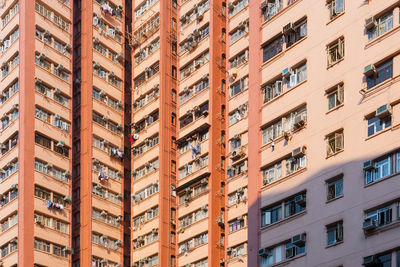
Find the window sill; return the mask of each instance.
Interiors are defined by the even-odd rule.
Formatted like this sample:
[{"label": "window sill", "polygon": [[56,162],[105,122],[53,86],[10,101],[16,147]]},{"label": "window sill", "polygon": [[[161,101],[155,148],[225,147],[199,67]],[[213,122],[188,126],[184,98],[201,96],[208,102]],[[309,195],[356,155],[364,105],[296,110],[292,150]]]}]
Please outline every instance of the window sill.
[{"label": "window sill", "polygon": [[[140,230],[144,225],[150,222],[155,220],[155,219],[159,218],[159,215],[156,216],[150,219],[143,222],[136,226],[134,226],[130,227],[132,228],[132,231]],[[133,222],[133,219],[132,220]]]},{"label": "window sill", "polygon": [[233,180],[237,180],[236,179],[241,177],[245,175],[246,174],[247,174],[246,177],[243,178],[248,178],[248,172],[247,170],[243,172],[231,177],[228,176],[228,182],[232,182]]},{"label": "window sill", "polygon": [[151,147],[142,153],[138,155],[137,156],[133,155],[133,158],[139,158],[144,155],[148,152],[159,146],[159,143]]},{"label": "window sill", "polygon": [[[189,225],[184,226],[180,226],[179,224],[178,230],[180,228],[184,228],[184,230],[183,234],[186,230],[187,232],[187,229],[195,225],[196,224],[198,224],[203,221],[208,220],[209,217],[207,217],[209,216],[205,217],[197,221],[196,221]],[[183,233],[181,231],[177,231],[179,236],[181,234]],[[183,215],[183,218],[185,215],[187,214]]]},{"label": "window sill", "polygon": [[[11,200],[7,203],[1,206],[0,204],[0,209],[4,208],[4,207],[9,205],[18,199],[18,195],[13,199]],[[39,198],[39,199],[43,200],[40,198]]]},{"label": "window sill", "polygon": [[334,201],[344,197],[343,193],[342,195],[339,196],[328,200],[326,200],[326,204],[330,203]]},{"label": "window sill", "polygon": [[[97,125],[97,126],[102,128],[112,134],[121,138],[122,132],[121,130],[121,133],[118,133],[114,132],[106,127],[94,121],[91,122],[94,122],[93,125]],[[57,128],[56,126],[55,128]]]},{"label": "window sill", "polygon": [[[132,246],[133,253],[137,252],[137,251],[150,246],[151,245],[157,243],[155,242],[159,242],[159,239],[155,240],[154,240],[149,243],[147,243],[139,247],[135,248]],[[143,239],[144,241],[144,238]]]},{"label": "window sill", "polygon": [[[202,244],[192,248],[184,252],[182,252],[177,255],[182,256],[186,253],[190,253],[203,246],[208,245],[208,242],[206,242]],[[189,238],[185,240],[181,241],[180,240],[180,244],[182,242],[184,242],[188,240],[194,238],[192,237]]]},{"label": "window sill", "polygon": [[307,253],[302,253],[304,254],[297,255],[294,257],[287,259],[286,259],[281,262],[270,265],[267,267],[276,267],[281,266],[288,265],[290,262],[307,255]]},{"label": "window sill", "polygon": [[345,151],[344,150],[343,148],[342,150],[335,152],[331,154],[327,155],[325,159],[327,159],[333,157],[334,157],[339,154]]},{"label": "window sill", "polygon": [[342,17],[345,13],[345,11],[344,11],[332,19],[328,22],[325,24],[328,25],[332,23],[338,19],[338,18]]},{"label": "window sill", "polygon": [[186,100],[184,103],[180,103],[180,108],[186,104],[187,103],[194,99],[201,94],[206,91],[209,90],[210,87],[209,86],[203,89],[199,92],[195,94],[191,97],[187,99]]},{"label": "window sill", "polygon": [[[386,180],[396,176],[400,173],[396,172],[392,174],[387,176],[374,181],[370,183],[364,185],[364,189],[365,188],[369,187],[378,183]],[[365,174],[363,178],[365,179]]]},{"label": "window sill", "polygon": [[146,197],[146,198],[143,199],[138,202],[132,203],[132,206],[139,205],[143,203],[151,198],[155,197],[153,196],[157,196],[159,195],[159,191],[155,192],[155,193],[151,195]]},{"label": "window sill", "polygon": [[93,198],[103,201],[105,201],[110,204],[116,207],[121,207],[121,201],[120,204],[118,204],[114,202],[109,200],[109,199],[101,197],[102,196],[97,195],[92,192],[92,194]]},{"label": "window sill", "polygon": [[[187,80],[200,70],[203,66],[209,63],[209,60],[203,63],[203,64],[196,68],[189,74],[188,75],[181,78],[180,78],[179,82],[181,82],[181,83],[186,80]],[[193,59],[193,63],[194,65],[194,61]]]},{"label": "window sill", "polygon": [[[153,170],[147,173],[141,177],[137,179],[133,179],[133,183],[135,183],[140,180],[145,179],[147,177],[148,177],[153,174],[157,172],[158,172],[158,167],[157,169],[153,169]],[[142,166],[144,166],[143,164]]]},{"label": "window sill", "polygon": [[230,47],[237,43],[243,38],[249,36],[249,34],[247,31],[246,33],[242,35],[237,39],[235,41],[231,41],[230,39],[229,45]]},{"label": "window sill", "polygon": [[37,38],[34,39],[42,43],[43,43],[44,47],[47,47],[51,49],[51,50],[59,55],[60,55],[66,58],[70,61],[71,55],[66,55],[59,51],[49,44]]},{"label": "window sill", "polygon": [[378,132],[377,132],[374,134],[365,138],[365,141],[367,141],[375,137],[384,133],[388,131],[393,130],[393,125],[391,126],[386,128]]},{"label": "window sill", "polygon": [[[179,127],[179,131],[182,131],[190,127],[191,126],[192,126],[202,119],[207,118],[209,114],[208,113],[205,117],[205,115],[201,115],[197,118],[188,124],[182,127]],[[208,109],[207,111],[209,111]]]},{"label": "window sill", "polygon": [[248,255],[247,252],[243,252],[245,253],[238,255],[235,257],[229,257],[227,261],[230,265],[231,264],[239,262],[242,263],[244,262],[243,258],[247,258]]},{"label": "window sill", "polygon": [[6,181],[13,178],[9,178],[11,177],[15,174],[18,173],[18,170],[15,171],[7,177],[3,179],[2,180],[1,178],[0,185]]},{"label": "window sill", "polygon": [[327,70],[328,70],[339,64],[340,62],[344,61],[345,57],[343,55],[343,57],[339,59],[333,63],[327,66]]},{"label": "window sill", "polygon": [[[1,82],[5,82],[4,81],[7,77],[11,76],[12,73],[16,71],[16,69],[20,69],[17,67],[19,67],[19,63],[16,65],[10,70],[8,72],[4,77],[2,75]],[[36,66],[38,66],[37,64]],[[14,79],[13,81],[15,81]]]},{"label": "window sill", "polygon": [[116,249],[109,247],[109,248],[105,245],[99,244],[92,241],[91,242],[92,245],[101,249],[107,250],[107,253],[109,253],[108,251],[110,250],[115,252],[118,253],[120,252],[120,249]]},{"label": "window sill", "polygon": [[197,46],[190,51],[188,50],[184,50],[183,52],[179,53],[180,58],[181,57],[185,55],[186,54],[188,55],[194,52],[203,42],[203,41],[208,39],[209,37],[209,33],[208,35],[199,40]]},{"label": "window sill", "polygon": [[365,238],[369,237],[370,236],[375,235],[382,232],[387,231],[391,229],[396,228],[400,225],[400,221],[398,220],[396,221],[392,221],[391,223],[381,226],[379,226],[371,231],[365,232],[364,231]]},{"label": "window sill", "polygon": [[[190,204],[190,202],[192,202],[197,199],[203,196],[208,194],[209,193],[209,189],[206,190],[195,196],[191,196],[190,201],[189,199],[189,204],[187,206],[191,205]],[[179,202],[178,207],[186,206],[185,203],[180,203]]]},{"label": "window sill", "polygon": [[[305,123],[302,127],[298,128],[294,128],[290,129],[291,134],[289,136],[289,140],[291,139],[294,134],[300,131],[305,128],[306,128],[307,124],[307,122],[305,122]],[[267,149],[267,148],[271,147],[272,143],[272,141],[270,141],[263,145],[262,145],[260,149],[259,150],[260,153]],[[285,137],[284,135],[280,135],[280,136],[273,139],[273,141],[275,144],[280,142],[281,141],[285,139]],[[268,125],[267,123],[266,125]]]},{"label": "window sill", "polygon": [[[69,185],[69,182],[67,182],[55,177],[43,172],[37,171],[39,170],[34,169],[34,173],[35,172],[39,173],[45,176],[46,177],[48,177],[61,183],[65,185]],[[67,180],[70,181],[70,179]]]},{"label": "window sill", "polygon": [[14,150],[14,148],[18,147],[18,141],[16,145],[13,146],[15,147],[9,148],[10,149],[5,152],[5,153],[0,155],[0,159],[4,158],[5,157],[9,154]]},{"label": "window sill", "polygon": [[13,95],[14,97],[18,91],[19,93],[19,90],[16,91],[10,96],[2,103],[0,103],[1,106],[4,106],[12,97],[13,99]]},{"label": "window sill", "polygon": [[260,191],[262,192],[269,188],[281,183],[285,181],[294,176],[296,176],[306,171],[307,169],[307,167],[304,167],[296,171],[291,173],[292,174],[286,175],[286,176],[271,182],[266,184],[262,186]]},{"label": "window sill", "polygon": [[344,106],[344,103],[343,103],[339,105],[338,105],[333,108],[329,110],[325,113],[326,115],[331,113],[334,112],[334,111],[339,109]]},{"label": "window sill", "polygon": [[[37,225],[41,228],[45,228],[47,232],[48,231],[53,232],[64,236],[68,238],[68,236],[71,234],[63,232],[59,230],[53,228],[45,225]],[[69,230],[69,227],[68,228]]]},{"label": "window sill", "polygon": [[306,214],[307,213],[307,209],[303,211],[302,211],[290,216],[279,221],[268,225],[267,226],[261,227],[261,232],[265,232],[266,230],[270,230],[270,228],[274,228],[280,225],[291,221],[301,216]]},{"label": "window sill", "polygon": [[3,133],[8,129],[11,128],[11,127],[15,122],[16,121],[19,119],[19,116],[12,121],[3,129],[2,128],[0,132]]},{"label": "window sill", "polygon": [[[104,58],[110,63],[111,63],[117,67],[121,70],[122,70],[123,66],[119,63],[115,61],[112,60],[106,56],[100,53],[100,52],[93,48],[94,53],[99,55],[100,56]],[[109,49],[107,48],[106,48],[107,50]]]},{"label": "window sill", "polygon": [[120,226],[116,226],[112,224],[110,224],[105,221],[100,220],[93,217],[90,217],[91,219],[98,223],[103,224],[107,226],[112,227],[116,229],[120,229],[121,228],[121,224]]},{"label": "window sill", "polygon": [[[229,98],[229,101],[231,101],[235,98],[236,98],[241,95],[245,92],[248,91],[249,87],[247,86],[243,88],[243,90],[238,93],[234,95]],[[239,78],[238,80],[240,80]]]},{"label": "window sill", "polygon": [[395,33],[400,30],[400,26],[399,26],[392,28],[392,29],[385,33],[368,42],[365,46],[364,49],[367,49],[382,41],[387,38],[391,35]]},{"label": "window sill", "polygon": [[362,94],[364,98],[373,95],[382,90],[387,88],[396,83],[400,81],[400,75],[398,75],[394,77],[385,81],[370,88],[369,89],[367,88],[366,87],[360,90],[360,94]]},{"label": "window sill", "polygon": [[337,242],[336,242],[332,244],[325,246],[325,249],[327,249],[341,244],[345,242],[342,240]]},{"label": "window sill", "polygon": [[[18,225],[18,222],[16,223],[10,227],[9,227],[5,230],[1,231],[0,234],[2,235],[7,232],[8,232],[12,231],[10,230],[14,228]],[[16,214],[18,213],[13,213]]]},{"label": "window sill", "polygon": [[120,110],[116,110],[104,102],[94,97],[92,97],[93,100],[99,103],[103,106],[105,106],[105,107],[113,112],[118,113],[116,114],[121,116],[121,113],[122,109]]}]

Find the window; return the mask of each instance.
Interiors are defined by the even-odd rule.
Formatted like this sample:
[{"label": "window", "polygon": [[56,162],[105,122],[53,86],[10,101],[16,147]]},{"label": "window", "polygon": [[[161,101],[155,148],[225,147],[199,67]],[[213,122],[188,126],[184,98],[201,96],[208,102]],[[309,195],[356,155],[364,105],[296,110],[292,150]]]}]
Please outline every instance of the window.
[{"label": "window", "polygon": [[327,92],[328,104],[328,110],[330,110],[343,104],[344,102],[344,85],[342,84],[338,84],[338,85],[331,89]]},{"label": "window", "polygon": [[263,62],[265,62],[272,58],[281,52],[282,52],[282,50],[283,40],[281,36],[278,36],[277,38],[269,43],[263,47]]},{"label": "window", "polygon": [[305,63],[300,66],[295,68],[285,80],[285,81],[287,88],[288,89],[289,89],[306,80],[307,80],[307,67],[306,63]]},{"label": "window", "polygon": [[[365,177],[365,183],[368,184],[381,179],[387,177],[392,174],[392,155],[390,155],[385,157],[378,160],[375,160],[373,163],[369,161],[364,163]],[[367,164],[371,166],[372,167],[366,167]]]},{"label": "window", "polygon": [[375,69],[371,75],[367,75],[366,80],[367,78],[367,89],[369,89],[393,77],[393,60],[392,58],[375,67]]},{"label": "window", "polygon": [[339,14],[343,13],[345,9],[344,6],[344,1],[346,0],[333,0],[329,2],[328,6],[330,14],[330,18],[331,20],[338,16]]},{"label": "window", "polygon": [[327,235],[327,244],[328,246],[336,244],[343,241],[343,223],[344,222],[340,221],[326,227]]},{"label": "window", "polygon": [[327,46],[328,58],[328,63],[327,61],[328,67],[343,59],[344,55],[345,48],[344,41],[344,37],[340,38],[333,43]]},{"label": "window", "polygon": [[367,120],[367,136],[371,136],[389,127],[391,127],[392,123],[392,117],[389,113],[389,115],[383,118],[375,117],[373,117]]},{"label": "window", "polygon": [[247,253],[247,243],[243,243],[231,248],[227,248],[229,249],[228,254],[227,252],[229,258],[232,259],[236,258]]},{"label": "window", "polygon": [[369,219],[373,221],[374,225],[377,227],[382,226],[388,224],[392,222],[392,207],[393,206],[389,205],[382,208],[377,209],[367,212],[365,212],[365,219]]},{"label": "window", "polygon": [[269,167],[264,170],[263,171],[263,185],[267,185],[267,184],[279,179],[282,177],[282,162],[279,162]]},{"label": "window", "polygon": [[35,249],[49,253],[50,253],[50,243],[46,241],[35,238],[34,241],[34,247]]},{"label": "window", "polygon": [[304,105],[291,112],[277,119],[262,130],[262,144],[264,145],[281,136],[288,136],[289,132],[294,130],[299,129],[306,123],[307,117],[307,107],[308,106]]},{"label": "window", "polygon": [[384,15],[379,18],[375,18],[377,19],[371,18],[374,20],[371,26],[370,28],[367,22],[366,24],[368,37],[369,42],[370,41],[387,32],[393,28],[393,11],[390,11]]},{"label": "window", "polygon": [[284,201],[266,208],[261,209],[261,227],[264,227],[282,220],[283,218],[287,218],[303,211],[306,209],[306,193],[301,193]]},{"label": "window", "polygon": [[231,98],[247,89],[249,84],[249,79],[247,76],[242,78],[237,82],[235,83],[230,86],[230,92],[229,90],[230,96]]},{"label": "window", "polygon": [[280,11],[283,7],[283,1],[281,0],[268,0],[266,5],[264,6],[266,7],[262,7],[262,11],[264,19],[264,21],[266,21],[268,20]]},{"label": "window", "polygon": [[327,199],[328,201],[339,197],[342,196],[343,196],[343,177],[339,177],[341,178],[338,178],[329,182],[327,182]]},{"label": "window", "polygon": [[327,157],[328,157],[334,154],[343,150],[344,148],[344,135],[343,130],[340,130],[338,131],[327,136],[326,135],[327,153]]},{"label": "window", "polygon": [[271,82],[268,82],[267,85],[266,85],[261,88],[263,97],[263,103],[266,103],[280,95],[281,95],[283,90],[282,85],[282,77],[280,77]]},{"label": "window", "polygon": [[286,46],[287,48],[291,46],[299,41],[304,38],[307,34],[307,19],[305,18],[293,24],[293,25],[288,32],[284,34],[284,38],[286,42]]}]

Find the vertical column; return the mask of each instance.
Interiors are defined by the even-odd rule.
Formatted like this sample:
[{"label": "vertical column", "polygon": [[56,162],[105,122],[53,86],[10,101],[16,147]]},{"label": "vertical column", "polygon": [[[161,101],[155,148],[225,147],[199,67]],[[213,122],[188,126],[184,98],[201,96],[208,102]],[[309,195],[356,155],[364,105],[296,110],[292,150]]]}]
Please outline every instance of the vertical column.
[{"label": "vertical column", "polygon": [[93,30],[92,26],[93,16],[93,1],[82,1],[81,14],[81,81],[81,156],[81,207],[80,211],[81,235],[80,234],[81,248],[80,254],[81,262],[81,266],[91,266],[91,246],[91,212],[92,164],[92,104],[92,88],[93,80],[92,76],[93,46]]},{"label": "vertical column", "polygon": [[224,174],[218,167],[221,163],[221,157],[224,153],[223,146],[218,144],[218,139],[222,138],[223,123],[218,115],[221,113],[221,105],[225,103],[224,96],[216,89],[221,86],[221,82],[225,77],[226,68],[223,64],[223,56],[226,52],[224,43],[220,41],[221,37],[222,29],[225,25],[225,19],[221,14],[222,1],[218,0],[210,0],[210,48],[209,52],[210,62],[210,95],[209,99],[210,121],[211,126],[209,136],[210,143],[209,152],[209,168],[211,172],[211,176],[209,180],[209,206],[208,259],[209,266],[220,266],[220,258],[224,258],[224,248],[215,244],[220,244],[220,236],[223,229],[217,225],[216,220],[221,214],[221,208],[224,207],[224,199],[221,193],[221,183],[224,179]]},{"label": "vertical column", "polygon": [[34,200],[33,202],[34,188],[33,170],[34,168],[34,124],[35,104],[33,100],[35,91],[34,87],[35,75],[34,67],[35,51],[34,49],[35,45],[35,1],[27,0],[20,1],[19,32],[20,30],[19,53],[20,60],[19,67],[19,82],[20,86],[19,91],[19,147],[19,175],[18,188],[19,192],[18,201],[18,265],[27,267],[33,266],[34,258],[33,247],[34,233],[33,229],[34,217]]},{"label": "vertical column", "polygon": [[248,215],[249,224],[248,229],[248,266],[259,266],[258,261],[259,234],[260,224],[260,196],[259,192],[260,184],[260,174],[259,169],[260,163],[260,159],[258,150],[260,145],[260,133],[259,128],[261,119],[260,114],[260,90],[259,86],[261,78],[260,67],[261,58],[260,45],[261,35],[260,30],[261,24],[259,4],[249,4],[249,50],[249,92],[248,139],[249,140],[248,147]]}]

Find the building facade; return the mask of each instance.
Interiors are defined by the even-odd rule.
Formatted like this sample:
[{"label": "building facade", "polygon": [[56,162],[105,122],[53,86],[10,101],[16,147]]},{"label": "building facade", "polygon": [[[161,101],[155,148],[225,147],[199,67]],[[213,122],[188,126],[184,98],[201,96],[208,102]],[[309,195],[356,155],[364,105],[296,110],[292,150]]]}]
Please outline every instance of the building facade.
[{"label": "building facade", "polygon": [[250,6],[250,62],[259,62],[250,65],[249,120],[249,178],[249,212],[248,251],[249,266],[271,266],[277,264],[288,266],[398,266],[400,259],[398,248],[398,221],[399,215],[398,172],[399,148],[398,131],[399,101],[400,97],[398,79],[399,41],[399,1],[353,1],[343,0],[321,1],[304,1],[265,1]]},{"label": "building facade", "polygon": [[1,27],[0,136],[0,266],[55,267],[60,266],[131,267],[281,266],[400,266],[398,223],[400,216],[399,174],[400,170],[400,142],[397,131],[400,127],[400,45],[400,0],[329,0],[325,1],[299,0],[232,1],[214,0],[102,0],[84,1],[52,0],[48,1],[8,0],[0,2]]}]

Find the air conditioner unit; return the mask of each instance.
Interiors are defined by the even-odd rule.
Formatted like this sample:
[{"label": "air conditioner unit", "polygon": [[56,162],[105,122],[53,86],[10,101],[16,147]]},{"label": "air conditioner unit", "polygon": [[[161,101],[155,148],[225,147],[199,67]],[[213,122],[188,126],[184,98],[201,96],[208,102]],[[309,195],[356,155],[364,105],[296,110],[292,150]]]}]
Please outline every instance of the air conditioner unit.
[{"label": "air conditioner unit", "polygon": [[93,68],[100,68],[100,64],[98,62],[94,62],[93,64]]},{"label": "air conditioner unit", "polygon": [[95,189],[99,190],[103,189],[102,188],[101,184],[96,184],[95,187]]},{"label": "air conditioner unit", "polygon": [[65,177],[70,177],[71,176],[71,172],[70,171],[66,171],[63,173]]},{"label": "air conditioner unit", "polygon": [[364,220],[363,225],[363,230],[366,232],[370,231],[376,228],[376,221],[371,218],[368,218]]},{"label": "air conditioner unit", "polygon": [[304,245],[306,241],[306,237],[305,234],[298,234],[300,235],[296,235],[291,238],[291,243],[294,245],[298,246],[302,246]]},{"label": "air conditioner unit", "polygon": [[390,104],[386,104],[381,106],[377,109],[376,108],[375,116],[381,119],[391,114],[392,112],[391,106]]},{"label": "air conditioner unit", "polygon": [[99,164],[99,160],[95,158],[92,159],[93,163],[94,164]]},{"label": "air conditioner unit", "polygon": [[375,74],[376,73],[376,69],[374,65],[372,64],[369,65],[364,68],[364,75],[367,76],[371,76]]},{"label": "air conditioner unit", "polygon": [[241,21],[238,25],[238,29],[245,29],[246,25],[246,22],[245,21]]},{"label": "air conditioner unit", "polygon": [[95,44],[99,44],[100,42],[99,38],[95,37],[93,37],[93,43]]},{"label": "air conditioner unit", "polygon": [[101,261],[101,263],[107,263],[109,261],[105,258],[104,257]]},{"label": "air conditioner unit", "polygon": [[262,248],[260,250],[259,248],[258,254],[259,256],[264,257],[268,257],[272,255],[272,251],[270,249]]},{"label": "air conditioner unit", "polygon": [[363,170],[369,170],[374,169],[373,162],[370,160],[363,163]]},{"label": "air conditioner unit", "polygon": [[61,64],[58,64],[56,68],[58,70],[63,70],[64,68],[65,67]]},{"label": "air conditioner unit", "polygon": [[244,188],[240,187],[237,189],[237,193],[241,193],[243,189]]},{"label": "air conditioner unit", "polygon": [[71,253],[72,251],[71,247],[67,246],[63,249],[66,253]]},{"label": "air conditioner unit", "polygon": [[18,239],[19,238],[15,237],[13,238],[8,242],[13,243],[15,244],[18,243]]},{"label": "air conditioner unit", "polygon": [[117,220],[118,222],[122,222],[123,220],[123,216],[118,216]]},{"label": "air conditioner unit", "polygon": [[235,78],[237,77],[237,69],[235,68],[233,68],[229,70],[229,76]]},{"label": "air conditioner unit", "polygon": [[110,72],[109,75],[109,77],[115,77],[116,76],[114,72]]},{"label": "air conditioner unit", "polygon": [[103,119],[101,120],[108,121],[109,117],[105,115],[101,118]]},{"label": "air conditioner unit", "polygon": [[292,23],[288,23],[288,24],[284,26],[282,30],[282,34],[286,34],[290,32],[293,28],[292,27]]},{"label": "air conditioner unit", "polygon": [[51,36],[51,33],[47,30],[45,30],[43,34],[45,36],[43,37],[47,37],[46,38]]},{"label": "air conditioner unit", "polygon": [[41,59],[45,59],[46,57],[47,56],[43,53],[41,53],[39,57]]},{"label": "air conditioner unit", "polygon": [[300,128],[305,125],[306,119],[306,115],[304,114],[299,114],[295,116],[294,121],[294,125],[296,128]]},{"label": "air conditioner unit", "polygon": [[305,147],[303,146],[304,147],[299,147],[293,150],[291,156],[295,158],[298,158],[303,156],[304,154],[305,156]]},{"label": "air conditioner unit", "polygon": [[371,266],[371,267],[376,265],[378,262],[376,255],[369,255],[371,256],[364,257],[363,260],[363,265],[366,266]]},{"label": "air conditioner unit", "polygon": [[289,77],[293,72],[291,68],[288,67],[286,68],[282,71],[282,76],[285,78]]},{"label": "air conditioner unit", "polygon": [[66,196],[62,199],[64,199],[64,201],[71,202],[71,196]]},{"label": "air conditioner unit", "polygon": [[58,141],[55,146],[58,147],[64,147],[65,146],[65,142],[63,141]]},{"label": "air conditioner unit", "polygon": [[200,31],[196,29],[194,30],[193,31],[193,36],[195,37],[199,37],[200,35]]},{"label": "air conditioner unit", "polygon": [[228,8],[229,10],[233,10],[234,9],[234,5],[230,2],[228,4]]},{"label": "air conditioner unit", "polygon": [[119,53],[116,58],[118,59],[116,60],[120,60],[120,61],[124,59],[124,54],[123,53]]},{"label": "air conditioner unit", "polygon": [[371,30],[377,26],[377,23],[374,17],[371,17],[365,20],[365,27],[368,31]]},{"label": "air conditioner unit", "polygon": [[183,22],[185,22],[187,18],[186,15],[184,15],[180,17],[180,21]]},{"label": "air conditioner unit", "polygon": [[0,148],[1,150],[6,149],[6,146],[2,143],[0,143]]},{"label": "air conditioner unit", "polygon": [[206,205],[202,205],[204,206],[201,206],[201,210],[207,210],[207,206]]},{"label": "air conditioner unit", "polygon": [[44,83],[43,82],[41,79],[36,77],[35,79],[35,83],[40,84]]},{"label": "air conditioner unit", "polygon": [[64,47],[64,48],[66,51],[70,51],[71,49],[71,45],[70,44],[66,44]]}]

